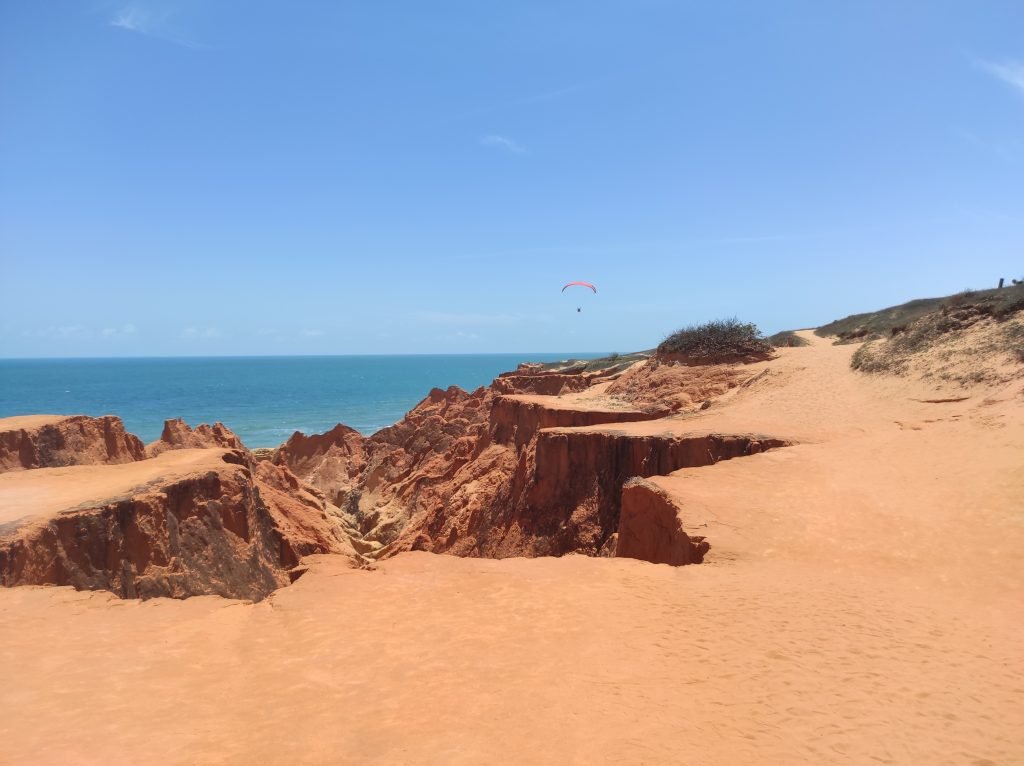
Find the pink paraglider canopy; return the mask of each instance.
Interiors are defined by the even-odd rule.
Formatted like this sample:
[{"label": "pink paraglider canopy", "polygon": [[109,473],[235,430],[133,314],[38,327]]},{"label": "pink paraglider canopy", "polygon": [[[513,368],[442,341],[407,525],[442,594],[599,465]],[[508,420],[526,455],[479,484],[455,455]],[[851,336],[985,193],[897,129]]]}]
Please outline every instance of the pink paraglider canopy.
[{"label": "pink paraglider canopy", "polygon": [[574,281],[570,282],[563,286],[562,291],[563,293],[569,286],[578,286],[585,287],[590,289],[596,294],[597,291],[595,286],[590,283],[582,281]]}]

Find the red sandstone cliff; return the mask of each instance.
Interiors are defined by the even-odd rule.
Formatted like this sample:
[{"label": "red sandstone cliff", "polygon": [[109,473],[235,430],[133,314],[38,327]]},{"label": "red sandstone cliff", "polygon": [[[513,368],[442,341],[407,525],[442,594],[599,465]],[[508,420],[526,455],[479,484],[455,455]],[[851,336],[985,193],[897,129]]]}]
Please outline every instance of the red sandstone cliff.
[{"label": "red sandstone cliff", "polygon": [[117,464],[145,459],[145,452],[142,442],[135,436],[126,432],[120,418],[113,416],[94,418],[86,416],[26,416],[0,419],[0,472],[15,470],[76,465]]},{"label": "red sandstone cliff", "polygon": [[[0,488],[25,493],[42,486],[59,497],[53,511],[19,517],[16,508],[0,526],[0,584],[7,586],[30,584],[71,585],[79,589],[104,589],[126,598],[212,594],[258,600],[291,581],[300,558],[311,553],[341,553],[358,562],[342,521],[317,494],[306,491],[286,469],[261,463],[254,476],[242,452],[210,449],[186,451],[147,461],[128,476],[116,466],[41,469],[8,478]],[[72,497],[79,486],[84,497],[67,509],[63,496]]]}]

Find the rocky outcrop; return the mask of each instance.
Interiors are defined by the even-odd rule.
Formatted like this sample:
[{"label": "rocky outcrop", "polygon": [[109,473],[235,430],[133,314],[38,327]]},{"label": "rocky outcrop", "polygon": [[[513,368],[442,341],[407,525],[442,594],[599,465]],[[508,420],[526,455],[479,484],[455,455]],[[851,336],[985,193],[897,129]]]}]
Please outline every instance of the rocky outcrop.
[{"label": "rocky outcrop", "polygon": [[209,457],[204,469],[156,480],[117,497],[84,502],[72,508],[47,516],[4,525],[0,538],[0,584],[7,586],[31,584],[71,585],[79,589],[105,589],[125,598],[180,597],[209,594],[257,600],[291,581],[300,558],[310,553],[353,553],[340,520],[332,517],[323,499],[305,491],[286,469],[263,463],[254,477],[242,452],[225,450]]},{"label": "rocky outcrop", "polygon": [[155,457],[165,451],[172,449],[216,448],[245,449],[241,439],[222,423],[218,422],[212,425],[201,424],[193,430],[180,418],[165,421],[160,439],[147,445],[145,449],[147,457]]},{"label": "rocky outcrop", "polygon": [[347,498],[365,472],[367,460],[366,438],[357,431],[344,425],[340,424],[328,432],[308,436],[298,431],[274,452],[271,461],[277,465],[286,466],[305,482],[321,491],[334,504],[341,507],[346,506]]},{"label": "rocky outcrop", "polygon": [[95,418],[86,416],[30,416],[0,419],[0,473],[15,470],[77,465],[118,464],[145,459],[145,451],[141,440],[126,431],[120,418],[113,416]]},{"label": "rocky outcrop", "polygon": [[653,409],[647,411],[624,407],[617,409],[576,408],[511,396],[499,396],[494,399],[490,416],[490,432],[494,442],[521,447],[530,442],[539,430],[550,428],[582,427],[606,424],[632,422],[658,419],[667,415],[667,411]]},{"label": "rocky outcrop", "polygon": [[585,390],[592,382],[591,378],[579,375],[570,375],[554,373],[543,375],[503,375],[494,380],[491,387],[494,392],[501,394],[524,394],[557,395]]},{"label": "rocky outcrop", "polygon": [[666,492],[650,481],[637,477],[627,481],[622,488],[620,521],[614,549],[614,556],[632,558],[677,566],[702,562],[710,546],[703,536],[689,536],[683,526],[676,506]]},{"label": "rocky outcrop", "polygon": [[609,395],[621,398],[639,408],[655,408],[665,412],[674,412],[694,409],[704,402],[718,397],[740,385],[754,374],[743,364],[689,366],[681,364],[666,364],[656,359],[642,365],[638,365],[613,381],[606,390]]}]

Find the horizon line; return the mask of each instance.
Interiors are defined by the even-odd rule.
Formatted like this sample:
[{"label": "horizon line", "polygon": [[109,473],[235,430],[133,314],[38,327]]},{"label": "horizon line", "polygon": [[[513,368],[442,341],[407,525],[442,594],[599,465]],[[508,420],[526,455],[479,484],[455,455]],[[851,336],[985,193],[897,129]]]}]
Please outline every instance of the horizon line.
[{"label": "horizon line", "polygon": [[513,356],[536,355],[556,356],[573,355],[609,355],[613,353],[641,353],[636,352],[585,351],[560,352],[531,351],[533,352],[442,352],[420,353],[355,353],[333,354],[240,354],[218,355],[145,355],[123,356],[22,356],[0,357],[0,362],[13,361],[77,361],[94,360],[101,361],[126,360],[213,359],[280,359],[370,357],[423,357],[446,356]]}]

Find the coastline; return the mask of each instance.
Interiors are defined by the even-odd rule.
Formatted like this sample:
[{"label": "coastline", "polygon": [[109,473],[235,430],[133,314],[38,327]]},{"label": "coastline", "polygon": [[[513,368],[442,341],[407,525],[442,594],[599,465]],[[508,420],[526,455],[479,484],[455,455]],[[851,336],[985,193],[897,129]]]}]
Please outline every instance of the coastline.
[{"label": "coastline", "polygon": [[0,418],[37,412],[59,412],[95,416],[119,415],[128,429],[147,442],[157,439],[165,419],[179,417],[191,423],[223,421],[251,447],[275,449],[295,432],[319,433],[343,422],[368,435],[397,422],[432,389],[456,385],[471,391],[525,361],[552,361],[569,357],[591,358],[587,355],[547,354],[452,354],[444,355],[374,355],[262,357],[185,357],[144,359],[0,360]]}]

